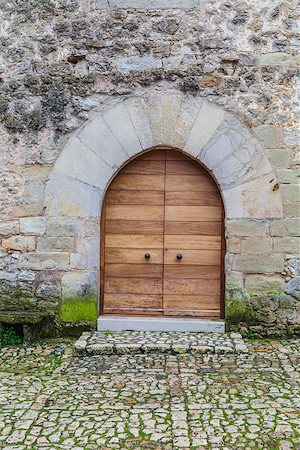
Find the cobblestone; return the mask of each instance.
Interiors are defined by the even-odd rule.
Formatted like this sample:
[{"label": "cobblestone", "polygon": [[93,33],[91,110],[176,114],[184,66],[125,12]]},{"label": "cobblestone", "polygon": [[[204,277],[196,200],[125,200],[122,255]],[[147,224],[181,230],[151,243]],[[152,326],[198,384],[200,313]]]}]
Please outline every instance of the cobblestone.
[{"label": "cobblestone", "polygon": [[82,357],[73,354],[71,342],[60,342],[37,345],[30,348],[0,349],[0,448],[9,450],[64,449],[80,450],[91,449],[149,449],[163,450],[190,449],[194,450],[211,449],[246,449],[292,449],[299,450],[300,444],[300,340],[247,341],[248,353],[224,354],[179,353],[175,354],[156,352],[148,353],[99,355]]},{"label": "cobblestone", "polygon": [[179,333],[173,332],[156,332],[126,331],[112,333],[108,331],[91,333],[85,332],[75,343],[74,347],[77,353],[94,355],[99,354],[111,354],[115,353],[119,354],[148,353],[154,352],[165,353],[214,353],[218,354],[248,352],[248,350],[240,333],[228,333],[224,334],[216,333],[205,333],[183,332]]}]

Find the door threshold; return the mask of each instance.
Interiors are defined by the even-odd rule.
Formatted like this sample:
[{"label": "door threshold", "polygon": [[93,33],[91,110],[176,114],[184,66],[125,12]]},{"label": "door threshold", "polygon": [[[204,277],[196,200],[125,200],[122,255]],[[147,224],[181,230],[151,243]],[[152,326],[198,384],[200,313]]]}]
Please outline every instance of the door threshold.
[{"label": "door threshold", "polygon": [[176,332],[194,332],[217,333],[225,333],[225,324],[224,320],[218,319],[181,318],[159,317],[149,317],[145,316],[133,317],[115,316],[101,315],[97,321],[97,331],[123,331],[127,330],[138,331],[158,331],[167,332],[171,331]]}]

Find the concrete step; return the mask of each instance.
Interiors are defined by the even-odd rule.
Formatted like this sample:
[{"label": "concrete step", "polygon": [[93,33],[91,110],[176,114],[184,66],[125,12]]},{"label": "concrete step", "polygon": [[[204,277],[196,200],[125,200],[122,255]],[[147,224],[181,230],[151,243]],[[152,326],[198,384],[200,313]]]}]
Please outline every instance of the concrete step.
[{"label": "concrete step", "polygon": [[185,332],[203,332],[208,333],[212,332],[217,333],[225,333],[225,322],[221,320],[191,318],[152,317],[143,316],[133,317],[128,317],[113,315],[114,316],[104,315],[98,317],[97,326],[97,331],[123,331],[127,330],[140,331]]},{"label": "concrete step", "polygon": [[90,333],[86,332],[78,339],[74,345],[75,350],[78,355],[87,356],[117,354],[155,353],[167,353],[172,354],[187,353],[234,354],[243,353],[247,353],[248,349],[242,337],[239,333],[205,333],[183,332],[131,331],[117,331],[115,332],[105,331]]}]

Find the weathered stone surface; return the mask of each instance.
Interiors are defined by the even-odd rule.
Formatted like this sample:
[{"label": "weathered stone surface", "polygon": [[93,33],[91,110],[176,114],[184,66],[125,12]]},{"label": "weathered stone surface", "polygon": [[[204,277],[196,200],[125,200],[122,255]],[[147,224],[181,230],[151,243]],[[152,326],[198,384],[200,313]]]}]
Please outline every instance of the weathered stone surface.
[{"label": "weathered stone surface", "polygon": [[[103,118],[109,127],[115,137],[121,144],[128,156],[131,156],[136,154],[143,150],[135,129],[127,110],[122,102],[113,106],[103,113]],[[103,172],[103,177],[107,176]]]},{"label": "weathered stone surface", "polygon": [[283,140],[286,145],[290,146],[295,147],[300,145],[300,133],[299,126],[294,126],[296,127],[292,127],[284,128],[284,133]]},{"label": "weathered stone surface", "polygon": [[131,71],[141,70],[154,69],[162,68],[162,60],[151,55],[152,54],[148,54],[140,56],[119,57],[117,60],[117,67],[118,71],[122,72],[127,73]]},{"label": "weathered stone surface", "polygon": [[200,154],[201,151],[204,146],[212,136],[213,134],[224,119],[224,113],[222,109],[217,108],[213,105],[207,102],[203,102],[200,107],[197,117],[188,137],[188,138],[184,147],[184,150],[190,154],[196,157]]},{"label": "weathered stone surface", "polygon": [[9,238],[3,238],[2,241],[2,246],[7,249],[10,250],[18,250],[24,252],[29,251],[33,251],[35,248],[35,238],[31,236],[28,236],[16,235]]},{"label": "weathered stone surface", "polygon": [[8,235],[15,234],[19,232],[19,221],[15,220],[15,221],[4,222],[0,222],[0,235],[6,236]]},{"label": "weathered stone surface", "polygon": [[233,271],[231,271],[226,274],[226,287],[229,288],[233,287],[234,288],[239,288],[243,289],[244,287],[244,277],[243,272]]},{"label": "weathered stone surface", "polygon": [[38,238],[37,243],[37,251],[40,252],[73,252],[75,249],[75,239],[72,237],[67,237],[63,236],[65,237],[44,237]]},{"label": "weathered stone surface", "polygon": [[146,106],[145,102],[143,98],[133,98],[135,97],[125,100],[124,105],[126,108],[131,121],[136,131],[139,140],[143,149],[147,149],[152,147],[155,145],[151,129],[148,115],[146,110]]},{"label": "weathered stone surface", "polygon": [[271,53],[261,54],[258,61],[260,65],[269,66],[280,66],[288,65],[293,63],[293,59],[291,55],[283,52],[275,52]]},{"label": "weathered stone surface", "polygon": [[20,229],[21,233],[35,235],[40,235],[45,233],[45,218],[43,217],[27,217],[25,218],[20,218]]},{"label": "weathered stone surface", "polygon": [[285,293],[294,297],[298,300],[300,301],[300,276],[297,276],[289,281],[285,286],[284,289]]},{"label": "weathered stone surface", "polygon": [[48,236],[55,237],[75,237],[81,235],[81,228],[83,225],[81,221],[75,218],[55,217],[57,218],[48,218],[47,222],[46,233]]},{"label": "weathered stone surface", "polygon": [[72,271],[67,273],[62,276],[62,296],[64,299],[73,298],[83,297],[87,297],[92,294],[97,293],[97,272],[93,271]]},{"label": "weathered stone surface", "polygon": [[30,253],[25,253],[21,255],[20,259],[18,264],[20,269],[38,270],[67,270],[69,265],[69,253],[38,253],[28,252]]},{"label": "weathered stone surface", "polygon": [[261,293],[276,292],[281,292],[284,284],[284,280],[282,276],[278,275],[266,275],[246,274],[245,279],[245,288],[247,292],[254,293],[263,292]]},{"label": "weathered stone surface", "polygon": [[[262,253],[260,254],[271,253],[272,251],[272,239],[270,238],[265,238],[267,237],[262,238],[256,237],[254,240],[253,237],[249,237],[242,240],[241,247],[241,253],[244,254],[255,254]],[[276,251],[276,249],[274,249],[275,253],[281,253],[280,251]]]},{"label": "weathered stone surface", "polygon": [[98,236],[94,237],[90,237],[79,239],[77,241],[77,253],[71,253],[70,258],[70,265],[71,269],[93,269],[97,270],[99,268],[100,252],[100,246],[99,237]]},{"label": "weathered stone surface", "polygon": [[279,253],[288,254],[286,253],[295,254],[299,254],[300,244],[300,238],[298,237],[275,237],[273,240],[273,245],[274,251],[275,253]]},{"label": "weathered stone surface", "polygon": [[262,143],[264,144],[265,148],[267,148],[271,149],[280,146],[280,130],[278,127],[274,126],[264,125],[260,125],[254,129],[255,134]]},{"label": "weathered stone surface", "polygon": [[91,185],[101,190],[105,190],[108,182],[114,172],[112,168],[84,145],[78,138],[72,138],[58,159],[55,165],[55,169],[57,173],[64,174],[68,177],[78,180],[86,184]]},{"label": "weathered stone surface", "polygon": [[271,161],[272,164],[275,169],[278,169],[289,168],[290,166],[291,161],[292,157],[291,151],[286,149],[274,149],[266,151],[266,154]]},{"label": "weathered stone surface", "polygon": [[271,236],[300,236],[300,218],[287,218],[283,219],[277,220],[271,222],[270,227],[270,232]]},{"label": "weathered stone surface", "polygon": [[156,10],[157,9],[174,9],[178,8],[183,9],[195,8],[198,4],[198,0],[173,0],[171,4],[168,0],[111,0],[109,2],[110,7],[117,8],[124,8],[129,9],[127,8],[147,9],[151,10],[152,9]]},{"label": "weathered stone surface", "polygon": [[278,169],[277,172],[278,179],[280,183],[289,184],[298,184],[300,181],[300,170],[292,169]]},{"label": "weathered stone surface", "polygon": [[266,236],[268,232],[268,223],[263,220],[254,220],[248,219],[250,220],[226,220],[226,230],[228,235],[237,236]]},{"label": "weathered stone surface", "polygon": [[[300,185],[298,184],[294,184],[292,185],[282,185],[281,188],[282,195],[283,201],[299,203],[300,201]],[[296,214],[296,209],[295,212]]]},{"label": "weathered stone surface", "polygon": [[282,255],[269,255],[254,254],[250,255],[235,255],[233,266],[233,270],[242,271],[248,273],[263,273],[282,272],[284,268],[284,261]]},{"label": "weathered stone surface", "polygon": [[91,186],[74,179],[65,176],[55,172],[54,171],[47,187],[46,196],[47,212],[49,216],[92,217],[98,217],[100,214],[100,208],[103,192]]},{"label": "weathered stone surface", "polygon": [[119,142],[114,136],[112,132],[103,118],[102,115],[98,115],[87,124],[79,131],[78,136],[81,141],[109,166],[117,169],[128,160],[128,156],[125,150]]}]

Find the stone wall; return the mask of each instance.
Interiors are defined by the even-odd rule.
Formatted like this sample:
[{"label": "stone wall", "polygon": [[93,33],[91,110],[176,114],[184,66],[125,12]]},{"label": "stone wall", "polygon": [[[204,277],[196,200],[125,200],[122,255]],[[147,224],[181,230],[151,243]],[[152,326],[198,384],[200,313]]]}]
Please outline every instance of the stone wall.
[{"label": "stone wall", "polygon": [[[45,188],[53,174],[53,168],[72,136],[93,117],[124,99],[172,90],[186,98],[201,98],[212,103],[239,121],[261,148],[275,176],[253,186],[244,194],[253,199],[262,198],[252,211],[247,200],[248,213],[227,216],[226,227],[227,249],[226,262],[227,286],[231,296],[251,297],[256,311],[261,311],[268,302],[258,301],[257,295],[280,295],[300,272],[297,263],[299,244],[299,161],[296,156],[299,145],[295,79],[300,58],[297,54],[297,1],[217,1],[179,0],[171,2],[163,0],[93,0],[89,1],[59,0],[32,0],[31,2],[9,1],[2,5],[3,14],[0,39],[2,51],[0,63],[0,137],[1,141],[0,226],[0,310],[48,311],[50,315],[57,316],[61,299],[65,299],[60,315],[64,320],[87,321],[94,318],[98,282],[99,208],[96,188],[88,200],[98,214],[56,216],[49,213]],[[281,316],[279,329],[299,326],[299,314],[291,311],[298,307],[299,300],[293,289],[279,303],[270,297],[277,309],[286,313],[262,313],[256,314],[256,321],[276,329],[276,317]],[[282,197],[283,212],[270,215],[256,212],[267,207],[269,198],[259,194],[266,189],[265,183],[269,183],[273,193]],[[228,172],[224,164],[220,178],[225,174],[225,183]],[[72,303],[80,297],[85,303]],[[234,195],[229,204],[234,209]],[[74,201],[80,194],[74,191]]]}]

